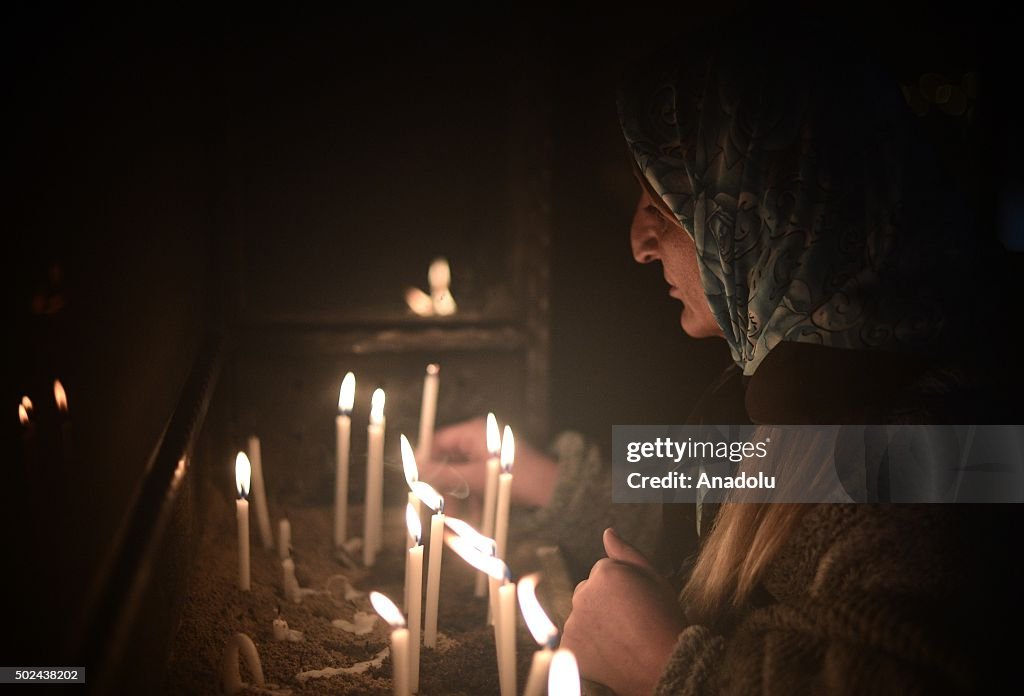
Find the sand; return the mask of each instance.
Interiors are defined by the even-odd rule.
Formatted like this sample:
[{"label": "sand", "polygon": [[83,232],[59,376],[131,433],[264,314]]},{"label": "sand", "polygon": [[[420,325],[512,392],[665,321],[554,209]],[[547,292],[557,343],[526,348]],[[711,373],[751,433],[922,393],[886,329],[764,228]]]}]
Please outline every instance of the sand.
[{"label": "sand", "polygon": [[[299,694],[382,696],[392,694],[392,666],[390,657],[360,673],[345,673],[323,678],[298,679],[301,672],[349,667],[372,659],[388,646],[389,627],[380,619],[367,635],[355,635],[331,624],[335,620],[354,622],[357,611],[375,614],[365,593],[377,589],[401,605],[403,593],[405,536],[404,509],[390,508],[385,513],[384,546],[373,569],[348,569],[333,556],[331,536],[333,510],[328,506],[291,508],[288,513],[292,531],[292,554],[300,587],[310,591],[298,605],[284,596],[281,561],[275,549],[264,549],[252,519],[251,592],[239,591],[234,504],[227,500],[208,513],[186,604],[175,638],[165,679],[168,694],[221,694],[221,663],[225,644],[237,631],[247,634],[257,646],[267,684]],[[442,590],[439,611],[439,648],[421,650],[420,694],[480,696],[499,693],[493,628],[486,626],[486,600],[474,597],[474,571],[446,547],[442,569]],[[536,645],[520,620],[517,636],[517,691],[522,692]],[[304,636],[300,642],[274,640],[273,621],[279,617]],[[565,606],[567,586],[550,579],[537,590],[543,603],[545,585],[549,592],[561,586],[562,597],[549,603]],[[344,581],[336,577],[331,582],[332,593],[327,592],[328,580],[341,573],[361,596],[344,599]],[[519,543],[516,557],[538,558],[534,549]],[[361,528],[360,510],[353,509],[349,529]],[[243,665],[242,681],[253,681]],[[550,558],[551,548],[542,553]]]}]

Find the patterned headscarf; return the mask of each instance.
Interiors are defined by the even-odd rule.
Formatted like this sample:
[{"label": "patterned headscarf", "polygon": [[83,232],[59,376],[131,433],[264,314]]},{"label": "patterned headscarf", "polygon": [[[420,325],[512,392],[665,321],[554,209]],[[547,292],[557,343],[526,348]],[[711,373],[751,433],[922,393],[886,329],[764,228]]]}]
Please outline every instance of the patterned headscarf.
[{"label": "patterned headscarf", "polygon": [[812,31],[789,39],[773,35],[766,27],[730,28],[728,40],[710,31],[653,56],[625,80],[618,95],[621,128],[641,172],[695,241],[704,291],[738,365],[749,376],[780,341],[798,341],[848,349],[929,350],[937,346],[964,308],[958,276],[973,223],[940,158],[916,131],[915,118],[895,80],[867,60]]}]

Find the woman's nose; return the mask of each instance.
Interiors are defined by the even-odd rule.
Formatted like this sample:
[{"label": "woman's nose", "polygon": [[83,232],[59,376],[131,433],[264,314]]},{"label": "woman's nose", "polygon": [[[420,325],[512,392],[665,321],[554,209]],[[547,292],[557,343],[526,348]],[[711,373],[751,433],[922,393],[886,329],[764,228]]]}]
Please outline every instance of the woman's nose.
[{"label": "woman's nose", "polygon": [[633,216],[630,233],[632,253],[635,260],[639,263],[649,263],[659,259],[658,228],[658,220],[647,211],[647,202],[642,194]]}]

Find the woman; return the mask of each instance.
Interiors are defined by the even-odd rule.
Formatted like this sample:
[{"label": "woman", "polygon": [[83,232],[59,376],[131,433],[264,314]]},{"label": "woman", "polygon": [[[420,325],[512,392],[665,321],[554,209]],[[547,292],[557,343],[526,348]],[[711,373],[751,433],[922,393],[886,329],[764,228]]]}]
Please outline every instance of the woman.
[{"label": "woman", "polygon": [[[682,302],[680,324],[690,336],[725,338],[736,366],[715,387],[722,393],[739,384],[749,421],[761,424],[1006,423],[1005,399],[986,369],[994,366],[1001,267],[976,228],[968,194],[958,178],[962,151],[937,149],[925,132],[970,132],[969,88],[957,113],[914,111],[914,97],[886,71],[821,27],[786,25],[788,40],[759,23],[736,24],[721,32],[706,31],[652,57],[626,79],[619,101],[620,119],[642,190],[630,230],[633,255],[639,263],[661,262],[671,295]],[[529,449],[516,463],[529,485],[517,491],[523,504],[579,513],[606,527],[603,557],[577,587],[561,644],[575,651],[584,676],[620,693],[855,693],[972,692],[999,684],[1002,647],[989,638],[994,612],[1020,610],[1013,588],[1021,576],[1000,540],[1013,513],[999,507],[725,503],[698,540],[690,524],[666,515],[665,539],[683,587],[681,594],[634,545],[652,550],[652,521],[607,525],[616,512],[587,508],[575,483],[587,470],[578,457],[568,471]],[[473,422],[437,434],[435,455],[477,455],[482,426]],[[809,476],[821,463],[804,448],[796,469]],[[949,92],[966,84],[964,73],[942,78]],[[700,547],[692,568],[685,557]]]}]

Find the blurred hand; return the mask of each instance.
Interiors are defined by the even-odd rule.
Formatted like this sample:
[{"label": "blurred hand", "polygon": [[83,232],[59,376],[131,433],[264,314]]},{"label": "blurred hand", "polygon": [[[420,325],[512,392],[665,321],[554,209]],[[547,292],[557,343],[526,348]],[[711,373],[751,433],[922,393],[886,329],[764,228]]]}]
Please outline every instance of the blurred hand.
[{"label": "blurred hand", "polygon": [[[430,457],[420,462],[421,453],[417,453],[420,478],[432,484],[435,488],[453,490],[457,488],[460,480],[465,482],[471,494],[480,497],[485,487],[486,471],[486,462],[489,456],[486,444],[486,418],[480,417],[443,428],[435,432]],[[548,504],[558,478],[558,463],[534,448],[522,439],[516,438],[516,452],[513,470],[512,503],[523,506],[540,507]]]},{"label": "blurred hand", "polygon": [[668,582],[659,576],[646,558],[609,528],[605,530],[603,541],[608,558],[601,559],[592,568],[589,578],[578,584],[572,599],[572,610],[565,624],[560,645],[574,651],[583,676],[611,688],[617,695],[650,694],[668,662],[684,623],[674,592]]}]

